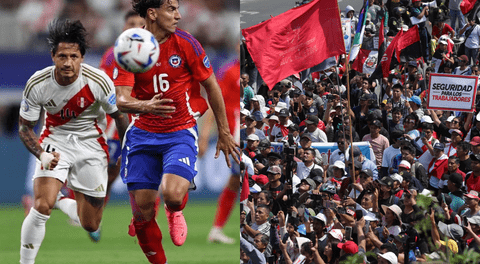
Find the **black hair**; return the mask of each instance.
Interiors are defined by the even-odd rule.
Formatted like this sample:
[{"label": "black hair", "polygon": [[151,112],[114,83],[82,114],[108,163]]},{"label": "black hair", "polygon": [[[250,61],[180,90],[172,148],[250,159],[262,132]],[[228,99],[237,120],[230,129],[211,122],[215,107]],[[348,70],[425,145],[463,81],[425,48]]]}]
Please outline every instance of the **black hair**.
[{"label": "black hair", "polygon": [[310,151],[314,157],[316,157],[316,153],[315,149],[311,148],[307,148],[303,150],[306,151]]},{"label": "black hair", "polygon": [[422,124],[422,129],[429,129],[433,131],[434,129],[434,125],[430,123],[426,123],[426,122]]},{"label": "black hair", "polygon": [[124,19],[124,21],[126,21],[131,17],[139,16],[139,15],[136,11],[132,10],[130,10],[125,14]]},{"label": "black hair", "polygon": [[393,85],[392,90],[394,89],[398,89],[397,88],[401,90],[402,92],[404,88],[401,84],[397,83],[398,84]]},{"label": "black hair", "polygon": [[468,153],[469,151],[470,153],[471,148],[471,144],[468,142],[462,141],[458,143],[457,148],[460,147],[465,151]]},{"label": "black hair", "polygon": [[416,130],[418,123],[419,119],[417,115],[415,113],[411,113],[407,115],[404,120],[411,119],[409,120],[414,120],[415,122],[414,127]]},{"label": "black hair", "polygon": [[398,112],[402,113],[403,116],[403,109],[400,107],[394,107],[392,110],[392,114]]},{"label": "black hair", "polygon": [[403,150],[408,152],[413,155],[417,154],[416,153],[416,150],[414,146],[410,143],[408,143],[404,144],[401,148]]},{"label": "black hair", "polygon": [[426,71],[433,72],[436,70],[432,67],[427,67],[425,71],[428,72]]},{"label": "black hair", "polygon": [[390,134],[391,139],[395,141],[402,137],[404,134],[404,132],[400,130],[393,130]]},{"label": "black hair", "polygon": [[455,156],[451,156],[450,155],[449,160],[455,160],[456,165],[457,164],[460,164],[460,160],[459,157]]},{"label": "black hair", "polygon": [[55,19],[50,23],[48,27],[49,33],[49,37],[47,38],[52,54],[56,54],[58,47],[59,43],[75,43],[79,45],[79,49],[82,56],[84,56],[86,51],[89,47],[86,40],[87,35],[86,30],[82,24],[79,20],[74,21],[66,20],[61,20]]},{"label": "black hair", "polygon": [[268,205],[266,206],[268,206],[272,205],[273,197],[270,191],[266,190],[263,190],[259,193],[262,193],[266,195],[266,200],[268,201]]},{"label": "black hair", "polygon": [[[158,8],[164,4],[165,2],[165,0],[133,0],[132,3],[133,10],[137,12],[142,18],[146,18],[147,10],[150,8]],[[170,0],[166,0],[168,1]]]},{"label": "black hair", "polygon": [[391,252],[394,253],[397,257],[399,252],[398,249],[394,243],[391,243],[387,242],[381,245],[380,250],[386,249],[389,252]]},{"label": "black hair", "polygon": [[262,208],[266,208],[268,211],[268,215],[271,211],[271,210],[269,206],[264,204],[261,204],[257,206],[257,209]]}]

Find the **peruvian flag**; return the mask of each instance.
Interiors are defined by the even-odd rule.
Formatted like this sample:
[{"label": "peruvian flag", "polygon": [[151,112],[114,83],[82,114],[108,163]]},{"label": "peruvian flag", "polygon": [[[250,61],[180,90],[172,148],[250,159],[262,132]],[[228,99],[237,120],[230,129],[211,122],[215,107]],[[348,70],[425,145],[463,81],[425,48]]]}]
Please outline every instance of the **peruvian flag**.
[{"label": "peruvian flag", "polygon": [[427,172],[429,176],[433,176],[439,179],[441,179],[445,171],[449,170],[448,169],[447,164],[448,166],[448,156],[444,154],[440,157],[441,158],[431,160],[428,167],[428,172]]},{"label": "peruvian flag", "polygon": [[243,180],[241,192],[240,197],[240,201],[244,201],[244,200],[248,199],[248,195],[250,194],[249,183],[249,179],[248,174],[246,169],[245,172]]},{"label": "peruvian flag", "polygon": [[319,64],[331,57],[346,54],[337,0],[315,0],[307,4],[302,5],[254,26],[241,30],[246,42],[247,48],[262,78],[270,89],[278,82],[287,77]]},{"label": "peruvian flag", "polygon": [[368,74],[372,74],[376,68],[377,64],[378,56],[378,51],[361,49],[360,50],[357,57],[353,63],[351,68],[359,72]]}]

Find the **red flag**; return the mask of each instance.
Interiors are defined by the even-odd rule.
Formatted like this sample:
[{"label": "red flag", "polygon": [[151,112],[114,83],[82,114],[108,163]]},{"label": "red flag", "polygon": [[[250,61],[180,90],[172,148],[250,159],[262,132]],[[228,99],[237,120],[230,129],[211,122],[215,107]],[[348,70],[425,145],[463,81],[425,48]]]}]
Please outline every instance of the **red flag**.
[{"label": "red flag", "polygon": [[380,51],[381,48],[384,41],[384,30],[385,16],[382,17],[380,28],[379,31],[379,35],[378,50]]},{"label": "red flag", "polygon": [[240,198],[240,201],[243,201],[247,199],[249,194],[250,194],[249,183],[249,179],[248,174],[246,169],[245,172],[242,186]]},{"label": "red flag", "polygon": [[[383,76],[384,78],[388,77],[389,74],[392,57],[393,56],[394,56],[395,47],[397,46],[398,41],[402,35],[403,31],[401,30],[400,30],[387,48],[381,59],[381,64]],[[398,56],[397,59],[399,58]]]},{"label": "red flag", "polygon": [[377,64],[377,59],[378,53],[379,52],[370,50],[360,49],[359,53],[356,58],[351,67],[352,69],[362,73],[366,73],[371,74],[373,73],[375,69]]},{"label": "red flag", "polygon": [[396,46],[396,50],[397,58],[400,59],[400,55],[402,50],[407,47],[415,43],[416,42],[420,42],[419,32],[417,26],[412,26],[409,30],[402,34],[398,41]]},{"label": "red flag", "polygon": [[337,0],[315,0],[307,4],[302,5],[254,26],[241,30],[246,40],[247,48],[263,79],[270,89],[278,82],[291,75],[312,67],[333,56],[345,54],[343,35]]}]

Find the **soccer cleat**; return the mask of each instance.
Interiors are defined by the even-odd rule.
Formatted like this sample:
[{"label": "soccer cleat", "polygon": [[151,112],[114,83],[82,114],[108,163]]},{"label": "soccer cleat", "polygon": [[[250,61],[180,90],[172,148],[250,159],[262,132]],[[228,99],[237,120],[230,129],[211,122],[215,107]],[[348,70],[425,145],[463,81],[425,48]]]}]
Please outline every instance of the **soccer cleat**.
[{"label": "soccer cleat", "polygon": [[208,241],[212,243],[235,244],[235,240],[225,235],[220,228],[216,227],[212,227],[212,228],[208,236]]},{"label": "soccer cleat", "polygon": [[168,221],[169,231],[172,241],[176,246],[180,246],[183,245],[186,239],[187,235],[187,225],[183,214],[182,211],[175,211],[173,212],[168,209],[166,205],[165,206],[165,210]]},{"label": "soccer cleat", "polygon": [[92,241],[92,242],[96,243],[100,241],[101,237],[101,227],[99,227],[99,229],[93,232],[88,232],[88,234],[90,238]]}]

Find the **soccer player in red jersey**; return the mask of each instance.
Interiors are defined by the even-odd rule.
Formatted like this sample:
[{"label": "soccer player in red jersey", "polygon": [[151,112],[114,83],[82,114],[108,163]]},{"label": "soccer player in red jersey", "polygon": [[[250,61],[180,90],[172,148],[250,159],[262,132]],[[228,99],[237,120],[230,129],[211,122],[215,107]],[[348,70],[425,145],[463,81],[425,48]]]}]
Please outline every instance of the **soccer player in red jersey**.
[{"label": "soccer player in red jersey", "polygon": [[[113,182],[114,182],[119,174],[120,168],[120,163],[117,161],[120,155],[121,151],[121,143],[119,139],[118,132],[116,128],[115,120],[111,118],[107,115],[107,127],[105,133],[107,137],[107,142],[109,149],[110,157],[108,171],[108,175],[107,194],[106,199],[108,200]],[[114,46],[112,46],[104,53],[101,59],[99,68],[105,72],[113,80],[113,74],[115,66],[115,62],[113,50]],[[125,23],[122,31],[124,31],[133,28],[141,28],[145,26],[145,19],[139,16],[140,15],[136,12],[132,10],[128,11],[124,18]]]},{"label": "soccer player in red jersey", "polygon": [[[220,85],[225,104],[230,131],[238,144],[240,139],[239,133],[240,121],[240,64],[238,60],[236,60],[224,66],[218,75]],[[208,236],[208,242],[217,242],[229,244],[235,243],[235,240],[225,235],[222,231],[229,217],[234,206],[240,186],[240,170],[236,163],[231,169],[231,175],[227,184],[220,195],[218,200],[217,209],[212,228]],[[208,144],[208,133],[202,133],[207,129],[208,125],[214,123],[209,120],[206,120],[205,128],[201,132],[201,137],[199,141],[200,145],[200,149],[206,149],[205,144]]]},{"label": "soccer player in red jersey", "polygon": [[186,32],[176,28],[180,17],[178,0],[140,0],[133,2],[133,9],[146,20],[145,29],[151,31],[160,45],[160,56],[155,66],[146,73],[132,74],[117,67],[118,75],[114,69],[114,81],[117,93],[117,105],[122,112],[140,114],[126,132],[122,150],[122,164],[121,175],[130,193],[134,224],[139,244],[148,259],[152,263],[166,263],[166,258],[162,244],[162,235],[154,216],[154,205],[160,186],[164,198],[166,215],[169,223],[170,235],[174,244],[180,246],[186,241],[187,227],[182,211],[188,199],[188,189],[193,178],[197,173],[195,166],[198,150],[196,121],[209,107],[200,94],[200,83],[206,89],[217,124],[218,134],[216,157],[223,151],[226,157],[227,164],[231,168],[230,154],[238,164],[240,153],[238,146],[230,133],[225,112],[225,107],[220,88],[213,73],[209,60],[199,42]]}]

